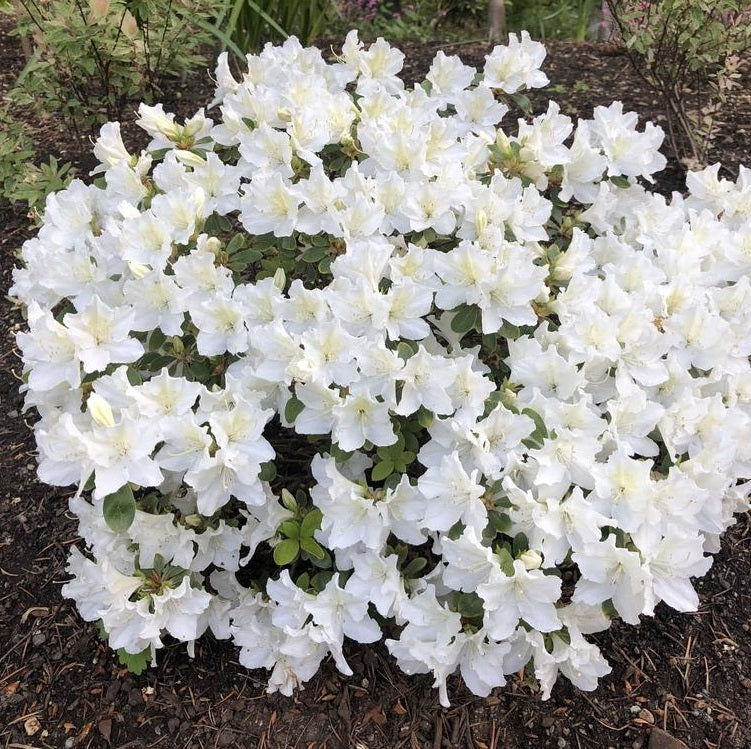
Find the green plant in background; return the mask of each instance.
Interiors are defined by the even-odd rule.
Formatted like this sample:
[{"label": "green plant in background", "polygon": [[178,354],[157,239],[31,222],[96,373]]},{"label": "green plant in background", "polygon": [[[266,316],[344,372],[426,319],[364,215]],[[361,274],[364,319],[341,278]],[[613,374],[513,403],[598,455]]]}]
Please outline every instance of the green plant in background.
[{"label": "green plant in background", "polygon": [[279,42],[291,35],[297,36],[303,44],[307,45],[321,33],[334,9],[333,0],[307,0],[303,3],[299,0],[222,0],[215,22],[210,26],[202,24],[203,28],[209,30],[223,42],[224,46],[243,59],[246,53],[258,51],[266,41]]},{"label": "green plant in background", "polygon": [[674,154],[686,167],[693,168],[705,164],[717,129],[718,117],[728,105],[730,94],[740,81],[739,67],[742,55],[751,48],[751,2],[747,0],[662,0],[658,3],[647,0],[608,0],[609,7],[635,70],[665,101],[668,141]]},{"label": "green plant in background", "polygon": [[135,99],[150,101],[160,90],[163,82],[206,62],[200,53],[200,47],[212,41],[211,35],[198,26],[214,16],[216,5],[213,0],[74,0],[18,0],[14,35],[33,39],[33,52],[10,94],[13,105],[40,107],[44,114],[63,119],[77,129],[92,129],[98,124],[119,117],[126,103]]},{"label": "green plant in background", "polygon": [[31,217],[37,218],[47,195],[65,187],[76,173],[69,162],[59,163],[55,157],[50,156],[47,163],[36,165],[33,161],[36,155],[35,148],[29,137],[28,128],[5,112],[0,112],[0,198],[4,198],[13,203],[26,202]]},{"label": "green plant in background", "polygon": [[540,39],[568,39],[582,41],[586,38],[591,17],[598,5],[597,0],[507,0],[507,25],[511,31],[527,30]]},{"label": "green plant in background", "polygon": [[338,22],[333,26],[336,33],[345,32],[350,28],[359,28],[361,38],[373,38],[380,36],[394,40],[434,41],[439,38],[443,41],[451,41],[467,34],[483,38],[487,31],[488,0],[337,0]]}]

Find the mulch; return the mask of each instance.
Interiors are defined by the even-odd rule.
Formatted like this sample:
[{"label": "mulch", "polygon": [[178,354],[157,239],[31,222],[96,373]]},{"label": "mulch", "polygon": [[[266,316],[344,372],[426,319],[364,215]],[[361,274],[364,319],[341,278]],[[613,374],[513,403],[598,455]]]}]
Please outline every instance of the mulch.
[{"label": "mulch", "polygon": [[[198,643],[194,661],[177,645],[162,650],[158,666],[139,676],[129,675],[60,592],[68,549],[78,542],[75,521],[66,510],[69,492],[41,485],[36,479],[33,442],[18,390],[19,361],[12,336],[21,326],[19,311],[3,298],[0,385],[0,669],[0,746],[10,749],[55,747],[201,749],[221,747],[328,749],[417,749],[526,747],[560,749],[700,749],[751,747],[751,523],[747,514],[727,533],[712,569],[697,585],[701,603],[697,613],[679,614],[660,604],[654,618],[645,618],[639,628],[617,623],[595,638],[614,669],[595,692],[583,693],[561,678],[546,703],[517,677],[485,699],[472,696],[456,676],[450,680],[452,708],[441,708],[429,678],[402,675],[383,647],[350,647],[347,656],[355,675],[345,680],[330,662],[293,698],[264,694],[265,675],[239,666],[235,647],[207,639]],[[545,110],[548,97],[556,99],[565,113],[591,116],[592,107],[619,99],[645,119],[662,120],[661,103],[631,71],[626,57],[607,55],[598,45],[551,42],[545,69],[552,81],[549,88],[532,96],[537,111]],[[737,99],[711,153],[732,177],[748,153],[751,99],[747,92]],[[0,201],[0,271],[4,290],[9,286],[15,251],[29,234],[25,212]],[[46,121],[40,148],[77,164],[84,175],[92,165],[87,138],[74,139],[57,122]],[[170,110],[188,115],[211,98],[211,83],[207,77],[170,90],[165,98]],[[8,21],[0,21],[0,92],[6,91],[23,62],[17,40],[7,37]],[[406,44],[406,79],[422,77],[438,46]],[[673,161],[656,185],[664,193],[682,189],[682,171]],[[451,47],[471,64],[480,65],[486,50],[481,44]],[[742,91],[751,91],[747,74]]]}]

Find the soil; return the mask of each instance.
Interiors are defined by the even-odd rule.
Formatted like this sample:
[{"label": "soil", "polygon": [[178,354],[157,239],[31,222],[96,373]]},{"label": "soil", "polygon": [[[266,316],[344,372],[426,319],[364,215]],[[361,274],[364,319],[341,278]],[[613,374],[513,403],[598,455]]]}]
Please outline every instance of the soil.
[{"label": "soil", "polygon": [[[495,749],[505,747],[619,749],[710,749],[751,747],[751,523],[748,513],[727,533],[711,570],[697,585],[701,603],[697,613],[679,614],[662,605],[637,628],[617,623],[596,639],[614,669],[595,692],[583,693],[561,678],[546,703],[515,677],[485,700],[471,695],[456,676],[450,681],[452,708],[440,708],[429,678],[402,675],[383,648],[352,647],[347,655],[356,675],[344,680],[329,661],[295,698],[264,694],[265,674],[241,668],[232,645],[202,639],[192,661],[181,646],[165,647],[158,666],[139,676],[129,675],[60,592],[68,549],[78,542],[75,519],[67,512],[67,492],[41,485],[36,478],[33,441],[18,391],[19,360],[12,337],[21,325],[19,312],[3,299],[0,386],[0,656],[0,746],[10,749],[55,747],[201,749],[221,747],[328,749],[355,747],[362,749]],[[628,59],[597,45],[551,42],[545,66],[551,87],[533,96],[536,112],[546,109],[548,97],[556,99],[566,113],[590,116],[594,106],[620,99],[644,119],[662,120],[661,103],[630,70]],[[738,96],[712,154],[732,177],[747,154],[751,121],[751,95]],[[7,290],[16,249],[30,233],[24,211],[0,201],[0,285]],[[85,175],[91,167],[90,144],[48,120],[39,148],[74,162]],[[212,98],[209,76],[170,91],[165,100],[168,109],[187,115]],[[9,23],[0,20],[0,93],[6,92],[24,62],[17,39],[7,36]],[[438,46],[406,44],[406,79],[423,77]],[[657,183],[664,193],[682,189],[681,169],[673,161]],[[470,64],[481,65],[486,50],[481,44],[450,47]],[[748,72],[740,91],[751,91]]]}]

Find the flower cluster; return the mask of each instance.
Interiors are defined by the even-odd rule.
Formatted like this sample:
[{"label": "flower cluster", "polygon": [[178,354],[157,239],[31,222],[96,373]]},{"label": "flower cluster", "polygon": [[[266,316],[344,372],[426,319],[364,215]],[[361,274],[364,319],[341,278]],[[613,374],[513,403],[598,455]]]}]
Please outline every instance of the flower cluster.
[{"label": "flower cluster", "polygon": [[104,126],[94,149],[100,163],[94,185],[77,181],[48,199],[41,232],[24,245],[11,293],[28,308],[28,330],[17,335],[24,362],[26,405],[40,414],[35,427],[41,481],[79,488],[70,502],[87,549],[72,550],[64,592],[123,654],[157,653],[168,635],[192,645],[205,632],[236,642],[244,666],[270,669],[269,689],[291,694],[330,654],[342,673],[352,673],[343,653],[345,637],[365,644],[382,640],[406,673],[431,673],[446,705],[448,677],[458,670],[473,693],[485,695],[526,666],[547,697],[559,673],[588,691],[610,667],[587,635],[606,629],[614,616],[635,624],[661,601],[682,612],[699,604],[690,577],[706,573],[721,535],[747,503],[751,461],[751,171],[731,184],[713,168],[689,176],[690,196],[665,199],[640,184],[663,166],[661,130],[613,104],[574,124],[553,102],[537,117],[522,117],[514,130],[499,125],[526,87],[545,86],[544,48],[524,34],[488,54],[483,72],[439,51],[422,85],[407,89],[398,76],[404,55],[381,40],[366,48],[352,31],[334,63],[293,39],[248,58],[248,70],[236,81],[223,55],[216,69],[215,121],[200,111],[181,124],[160,106],[141,106],[139,123],[152,139],[140,156],[126,151],[116,122]]}]

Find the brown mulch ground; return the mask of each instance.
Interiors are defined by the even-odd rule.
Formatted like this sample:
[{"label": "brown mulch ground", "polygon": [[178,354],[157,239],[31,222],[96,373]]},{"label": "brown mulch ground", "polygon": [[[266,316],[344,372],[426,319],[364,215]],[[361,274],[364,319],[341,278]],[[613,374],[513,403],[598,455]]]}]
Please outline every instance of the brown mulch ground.
[{"label": "brown mulch ground", "polygon": [[[180,646],[163,650],[158,667],[137,677],[128,674],[59,592],[68,550],[77,540],[75,522],[67,511],[66,492],[42,486],[36,481],[33,443],[23,415],[13,334],[21,326],[18,312],[3,300],[0,387],[0,619],[0,748],[84,747],[113,749],[243,747],[254,749],[359,747],[363,749],[494,749],[524,747],[566,749],[667,749],[679,746],[706,749],[751,747],[751,523],[747,514],[729,531],[711,572],[697,585],[702,605],[696,614],[679,614],[660,604],[656,616],[636,628],[616,623],[596,638],[614,670],[594,693],[581,693],[561,679],[546,703],[515,680],[486,699],[473,697],[454,677],[451,709],[442,709],[427,677],[404,677],[382,648],[352,648],[348,656],[356,675],[345,681],[330,662],[294,699],[264,695],[265,674],[240,668],[233,646],[202,640],[192,662]],[[645,118],[661,120],[660,103],[630,71],[627,58],[606,56],[598,46],[553,42],[545,66],[553,90],[535,94],[536,110],[545,110],[548,96],[559,101],[565,113],[589,116],[593,107],[618,98]],[[751,96],[740,97],[721,132],[713,158],[724,162],[731,176],[747,154],[751,124]],[[28,234],[24,213],[0,201],[0,285],[7,290],[16,249]],[[47,147],[80,165],[84,174],[91,165],[86,139],[74,142],[53,123],[46,124]],[[17,41],[6,36],[8,21],[0,21],[0,93],[6,91],[22,62]],[[206,79],[167,99],[171,109],[187,114],[210,99],[211,85]],[[408,56],[407,78],[422,77],[436,48],[403,44]],[[681,189],[680,171],[674,164],[659,181],[660,190]],[[485,50],[479,46],[451,47],[473,65],[481,64]]]}]

